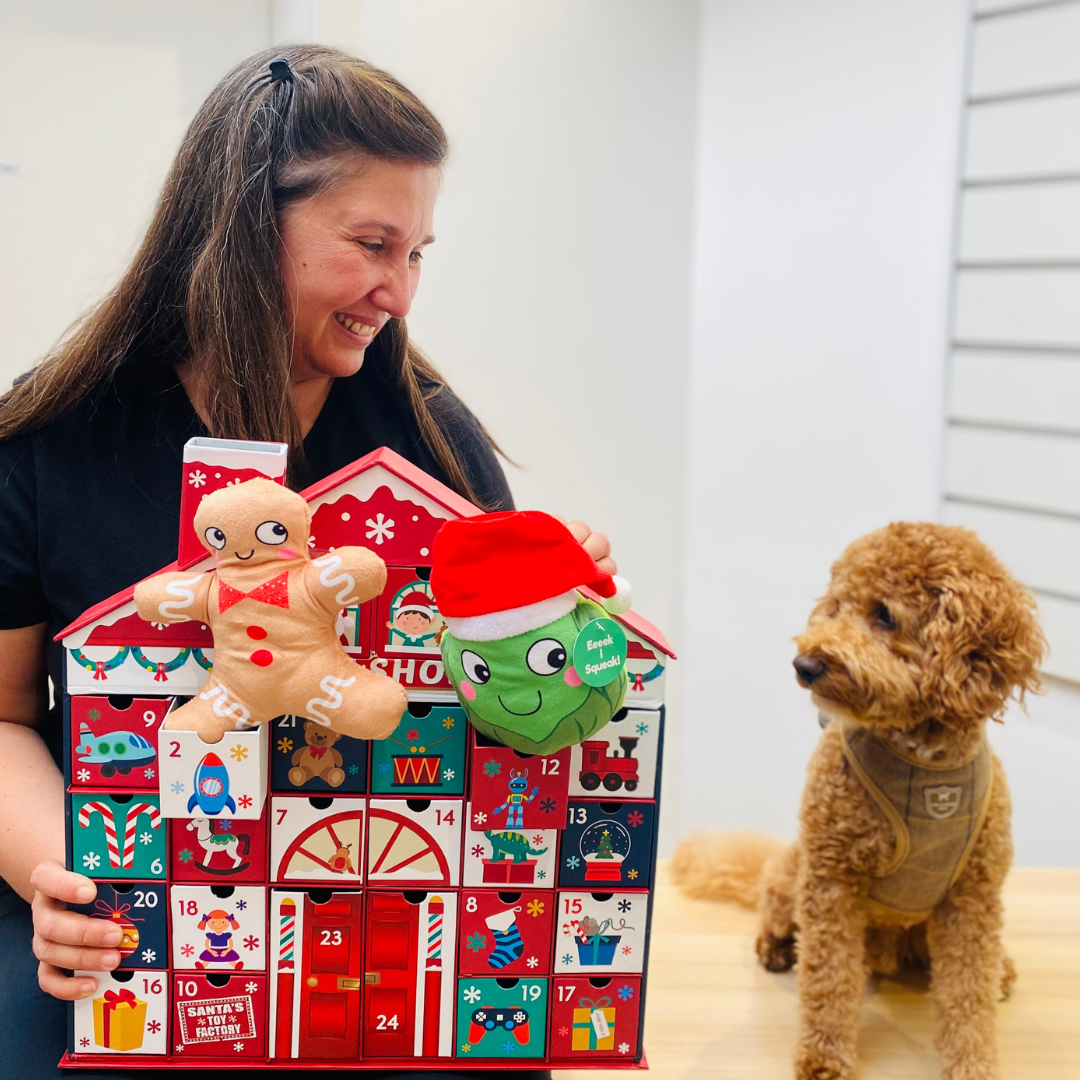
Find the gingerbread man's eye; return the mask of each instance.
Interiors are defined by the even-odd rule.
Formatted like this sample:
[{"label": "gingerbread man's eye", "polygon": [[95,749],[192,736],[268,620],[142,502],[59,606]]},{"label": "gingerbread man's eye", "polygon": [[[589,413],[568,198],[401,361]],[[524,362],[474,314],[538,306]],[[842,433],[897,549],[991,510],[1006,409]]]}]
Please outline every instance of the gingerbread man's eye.
[{"label": "gingerbread man's eye", "polygon": [[222,550],[226,544],[226,537],[223,531],[215,527],[211,527],[205,530],[204,535],[207,543],[211,546],[218,550]]},{"label": "gingerbread man's eye", "polygon": [[275,521],[266,521],[259,525],[255,532],[256,537],[261,543],[269,545],[281,545],[288,537],[288,532],[285,526]]}]

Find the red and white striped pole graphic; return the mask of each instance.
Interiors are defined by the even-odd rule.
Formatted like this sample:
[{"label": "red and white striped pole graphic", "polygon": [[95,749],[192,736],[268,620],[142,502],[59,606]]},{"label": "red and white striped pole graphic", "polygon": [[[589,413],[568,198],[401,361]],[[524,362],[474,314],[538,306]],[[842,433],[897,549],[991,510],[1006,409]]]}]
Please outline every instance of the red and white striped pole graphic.
[{"label": "red and white striped pole graphic", "polygon": [[277,970],[277,985],[275,1043],[275,1056],[281,1058],[292,1057],[292,1029],[294,968],[295,904],[293,899],[287,897],[282,900],[280,907],[280,931]]},{"label": "red and white striped pole graphic", "polygon": [[438,1049],[441,1012],[442,948],[444,913],[444,902],[441,897],[433,896],[429,900],[424,1006],[422,1055],[426,1058],[438,1056]]},{"label": "red and white striped pole graphic", "polygon": [[122,867],[129,869],[133,867],[133,860],[137,819],[141,813],[147,814],[150,820],[150,828],[157,830],[161,824],[160,814],[157,807],[148,803],[136,803],[128,808],[125,823]]},{"label": "red and white striped pole graphic", "polygon": [[96,801],[92,801],[85,804],[80,810],[78,820],[79,826],[85,828],[89,826],[91,813],[97,812],[102,816],[107,846],[109,865],[114,868],[119,868],[121,864],[120,854],[118,849],[113,808],[108,804]]}]

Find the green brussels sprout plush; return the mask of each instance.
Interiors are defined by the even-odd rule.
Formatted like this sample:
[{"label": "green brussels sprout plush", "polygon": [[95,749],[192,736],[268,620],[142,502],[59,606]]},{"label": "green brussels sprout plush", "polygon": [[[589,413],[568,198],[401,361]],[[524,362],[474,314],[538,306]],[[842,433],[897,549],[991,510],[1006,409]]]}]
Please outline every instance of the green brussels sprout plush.
[{"label": "green brussels sprout plush", "polygon": [[[431,585],[446,625],[439,642],[448,675],[470,721],[480,732],[521,752],[546,755],[588,738],[608,722],[621,707],[627,688],[625,636],[607,616],[629,608],[629,586],[601,571],[562,522],[544,513],[529,511],[491,514],[445,523],[434,540]],[[586,585],[605,598],[605,609],[576,592]]]}]

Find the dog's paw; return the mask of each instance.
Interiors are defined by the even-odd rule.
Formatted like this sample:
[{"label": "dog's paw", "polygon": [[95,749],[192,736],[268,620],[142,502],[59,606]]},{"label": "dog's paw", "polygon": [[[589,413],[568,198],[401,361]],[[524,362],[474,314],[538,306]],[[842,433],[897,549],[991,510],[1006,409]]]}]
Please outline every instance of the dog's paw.
[{"label": "dog's paw", "polygon": [[848,1047],[843,1039],[834,1033],[819,1031],[803,1034],[795,1059],[795,1080],[848,1080],[853,1076],[855,1068],[855,1053],[853,1045]]},{"label": "dog's paw", "polygon": [[1005,956],[1003,960],[1002,978],[1000,990],[1000,996],[999,1000],[1004,1001],[1010,997],[1012,990],[1017,978],[1017,973],[1015,965],[1011,957]]},{"label": "dog's paw", "polygon": [[840,1062],[831,1060],[823,1060],[820,1056],[812,1054],[802,1054],[795,1060],[795,1080],[847,1080],[852,1074],[851,1068]]},{"label": "dog's paw", "polygon": [[770,972],[779,973],[791,970],[796,960],[795,939],[791,937],[780,939],[765,931],[757,939],[755,947],[758,958],[763,967]]}]

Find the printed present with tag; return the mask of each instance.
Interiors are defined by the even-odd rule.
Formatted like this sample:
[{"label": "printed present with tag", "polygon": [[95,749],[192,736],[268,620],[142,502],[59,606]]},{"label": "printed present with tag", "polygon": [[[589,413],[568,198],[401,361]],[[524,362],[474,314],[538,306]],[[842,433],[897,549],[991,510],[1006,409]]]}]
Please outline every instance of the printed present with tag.
[{"label": "printed present with tag", "polygon": [[610,1050],[614,1048],[616,1010],[611,1004],[611,998],[606,996],[594,1000],[583,995],[573,1011],[572,1050]]}]

